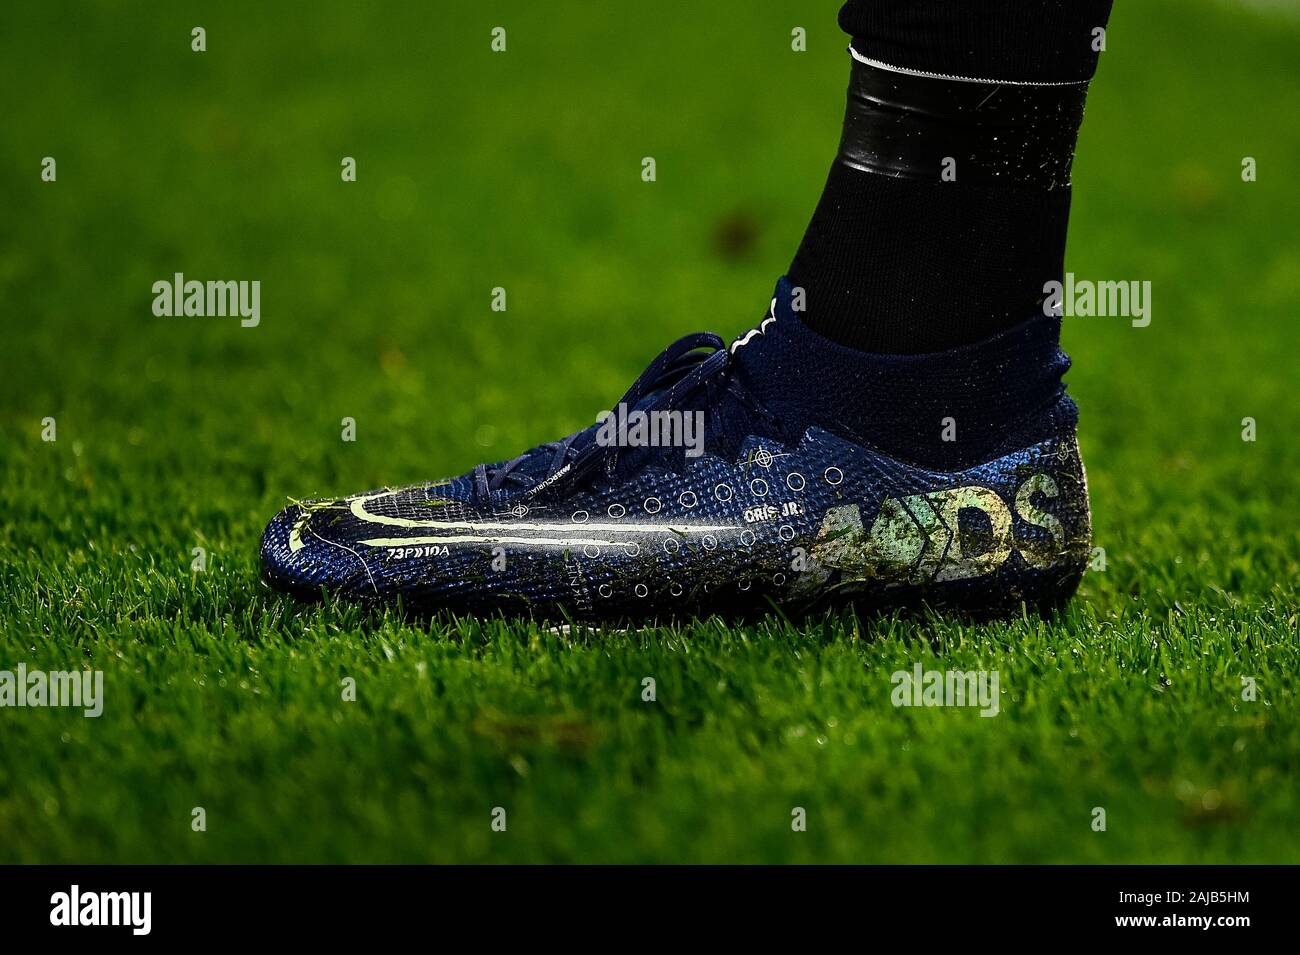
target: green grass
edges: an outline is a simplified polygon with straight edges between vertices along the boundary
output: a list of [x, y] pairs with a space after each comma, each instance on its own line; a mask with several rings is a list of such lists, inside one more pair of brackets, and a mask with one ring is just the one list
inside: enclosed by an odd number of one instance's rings
[[[63, 710], [0, 709], [0, 861], [1290, 861], [1300, 856], [1297, 595], [1297, 305], [1300, 301], [1298, 22], [1199, 2], [1118, 4], [1081, 142], [1068, 267], [1082, 277], [1151, 279], [1155, 317], [1146, 330], [1112, 318], [1066, 322], [1104, 573], [1093, 573], [1061, 617], [972, 626], [942, 619], [831, 620], [561, 636], [521, 623], [415, 624], [339, 606], [299, 607], [258, 582], [255, 545], [264, 522], [287, 500], [451, 474], [585, 425], [672, 337], [704, 326], [735, 334], [758, 317], [815, 203], [837, 135], [847, 63], [832, 12], [766, 4], [739, 17], [711, 6], [416, 5], [378, 17], [363, 4], [323, 3], [280, 15], [259, 4], [11, 3], [0, 41], [7, 76], [0, 147], [0, 306], [6, 343], [0, 402], [0, 669], [94, 667], [105, 671], [106, 712], [94, 720]], [[153, 317], [150, 285], [172, 273], [262, 280], [262, 323]], [[1000, 671], [1001, 714], [892, 707], [890, 673], [924, 666]], [[809, 29], [809, 53], [788, 50], [794, 25]], [[508, 53], [488, 50], [495, 25], [508, 27]], [[39, 181], [41, 156], [57, 158], [57, 183]], [[192, 26], [207, 27], [208, 52], [189, 51]], [[357, 157], [358, 182], [340, 182], [341, 157]], [[492, 287], [508, 289], [508, 312], [489, 310]], [[508, 809], [508, 832], [489, 830], [492, 807]], [[1245, 155], [1257, 157], [1259, 182], [1241, 182]], [[339, 440], [343, 416], [357, 419], [357, 443]], [[658, 160], [658, 182], [639, 180], [645, 155]], [[793, 806], [808, 810], [807, 832], [791, 832]], [[1258, 441], [1240, 440], [1244, 416], [1258, 420]], [[57, 442], [40, 440], [44, 417], [57, 418]], [[657, 680], [657, 703], [640, 701], [645, 676]], [[1242, 700], [1241, 676], [1256, 678], [1258, 700]], [[1106, 807], [1107, 832], [1091, 831], [1094, 806]], [[207, 810], [207, 832], [190, 830], [195, 806]], [[208, 570], [191, 573], [192, 548], [202, 546]], [[357, 702], [341, 701], [343, 678], [356, 679]]]

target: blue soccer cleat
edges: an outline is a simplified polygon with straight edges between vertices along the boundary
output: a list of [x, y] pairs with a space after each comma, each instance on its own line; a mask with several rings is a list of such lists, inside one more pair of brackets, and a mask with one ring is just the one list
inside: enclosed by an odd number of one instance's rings
[[[945, 352], [943, 380], [952, 379], [954, 362], [972, 382], [983, 382], [989, 367], [1005, 374], [1007, 348], [1041, 355], [1031, 403], [964, 453], [978, 458], [938, 469], [907, 462], [915, 457], [885, 452], [836, 420], [808, 420], [808, 411], [773, 410], [764, 377], [789, 366], [782, 336], [810, 335], [790, 309], [790, 288], [784, 281], [763, 324], [729, 346], [715, 334], [693, 334], [676, 342], [655, 359], [605, 420], [574, 435], [449, 480], [293, 505], [273, 519], [260, 544], [265, 577], [274, 587], [302, 597], [332, 596], [427, 611], [633, 622], [712, 614], [745, 615], [776, 608], [789, 615], [847, 601], [871, 609], [925, 605], [981, 615], [1054, 607], [1074, 593], [1088, 559], [1090, 524], [1084, 472], [1074, 432], [1075, 408], [1058, 381], [1068, 362], [1055, 346], [1060, 323], [1040, 317], [1013, 332], [1014, 342]], [[925, 404], [933, 355], [888, 360], [881, 375], [850, 373], [854, 401], [916, 385], [907, 402]], [[994, 382], [988, 392], [1006, 398], [1007, 387]]]

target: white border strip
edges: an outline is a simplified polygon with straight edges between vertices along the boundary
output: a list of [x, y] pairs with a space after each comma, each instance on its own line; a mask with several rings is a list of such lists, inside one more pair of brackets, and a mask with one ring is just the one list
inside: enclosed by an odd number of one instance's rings
[[899, 67], [866, 57], [859, 53], [850, 44], [848, 51], [855, 60], [870, 66], [896, 73], [926, 78], [990, 85], [1003, 85], [1037, 87], [1067, 87], [1087, 85], [1088, 80], [1056, 82], [1038, 81], [1015, 81], [991, 79], [983, 79], [934, 73]]

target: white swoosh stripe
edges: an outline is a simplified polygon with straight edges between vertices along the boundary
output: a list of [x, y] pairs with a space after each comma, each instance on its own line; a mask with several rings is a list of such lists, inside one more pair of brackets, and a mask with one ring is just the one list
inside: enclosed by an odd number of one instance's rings
[[439, 536], [399, 538], [377, 538], [362, 540], [358, 543], [374, 547], [398, 547], [473, 543], [496, 544], [531, 544], [551, 546], [565, 546], [574, 547], [586, 545], [613, 547], [640, 546], [634, 541], [612, 541], [592, 538], [574, 539], [502, 536], [498, 535], [484, 536], [456, 535], [458, 536]]
[[424, 528], [446, 530], [482, 531], [493, 530], [520, 531], [573, 531], [580, 528], [585, 531], [601, 531], [631, 533], [704, 533], [739, 529], [733, 525], [705, 525], [650, 523], [603, 523], [599, 522], [581, 523], [485, 522], [418, 520], [374, 514], [365, 510], [364, 504], [387, 494], [353, 499], [350, 504], [351, 513], [360, 520], [376, 524], [409, 528]]

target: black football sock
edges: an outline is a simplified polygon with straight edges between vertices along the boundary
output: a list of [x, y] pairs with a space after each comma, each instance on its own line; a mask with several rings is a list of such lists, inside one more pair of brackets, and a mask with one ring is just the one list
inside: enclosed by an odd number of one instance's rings
[[1098, 61], [1098, 31], [1106, 28], [1113, 0], [870, 0], [846, 0], [839, 13], [840, 28], [854, 39], [854, 48], [866, 58], [906, 70], [937, 75], [1007, 82], [1064, 83], [1092, 79]]
[[801, 316], [812, 329], [837, 342], [862, 351], [902, 354], [940, 351], [987, 338], [1041, 313], [1044, 283], [1061, 277], [1070, 199], [1069, 176], [1088, 84], [1096, 65], [1094, 30], [1105, 26], [1111, 0], [992, 2], [988, 0], [863, 0], [846, 4], [840, 22], [853, 31], [851, 78], [841, 144], [822, 196], [788, 273], [793, 284], [804, 290]]

